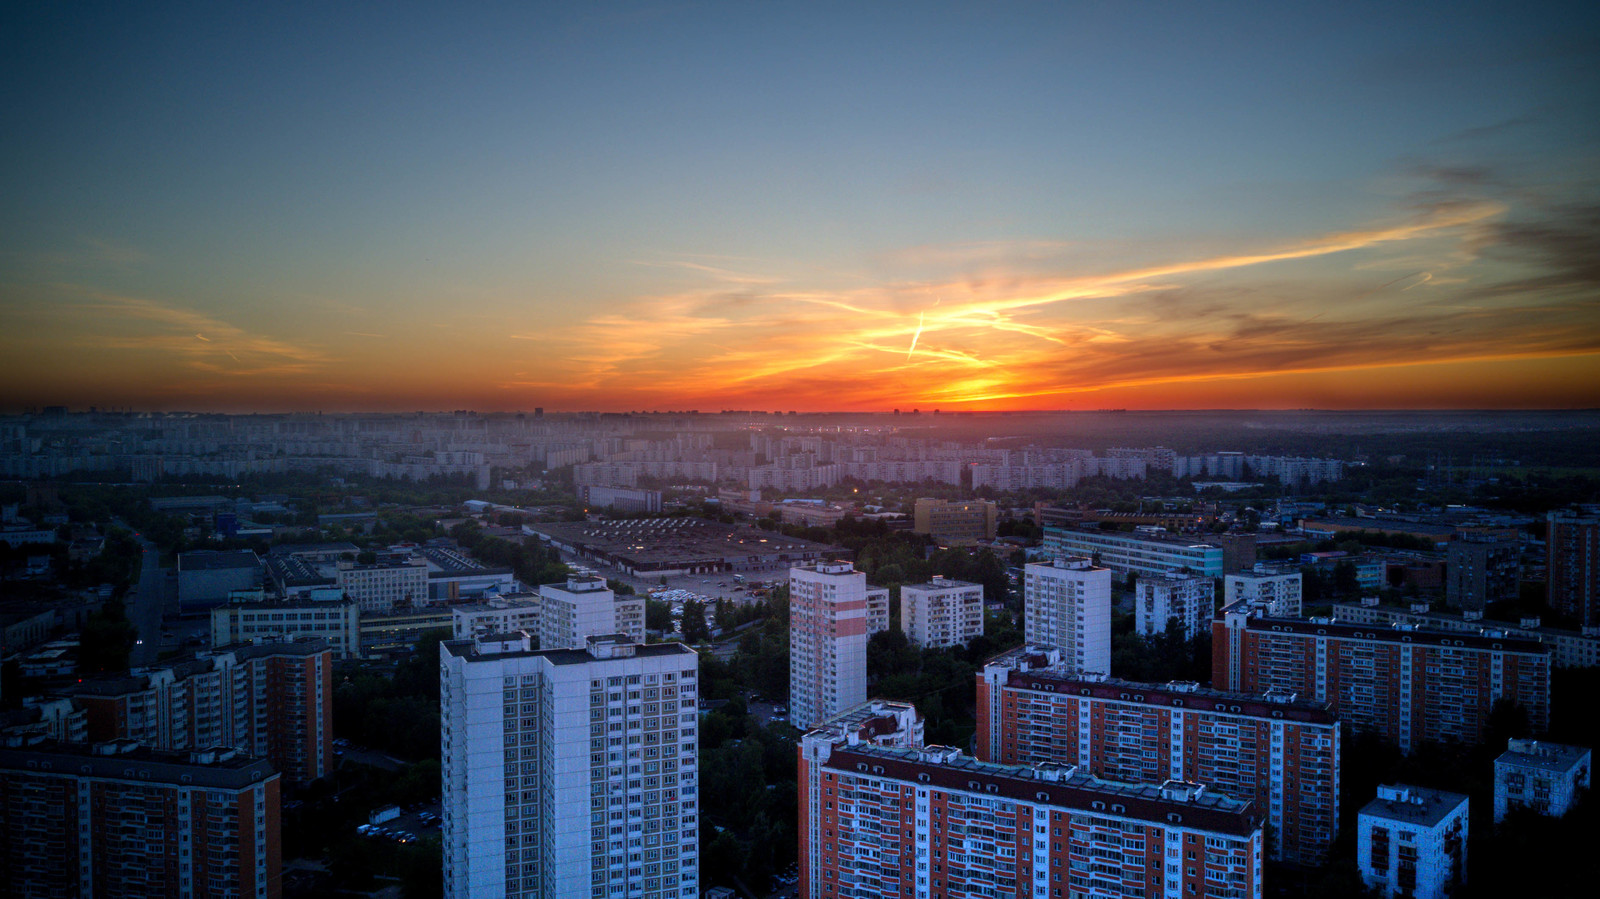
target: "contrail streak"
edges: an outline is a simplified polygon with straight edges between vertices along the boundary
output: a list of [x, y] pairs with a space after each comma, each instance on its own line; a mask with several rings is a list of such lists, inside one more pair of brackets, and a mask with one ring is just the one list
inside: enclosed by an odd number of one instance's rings
[[909, 361], [914, 351], [923, 329], [924, 312], [919, 312], [919, 323], [907, 352], [907, 361]]

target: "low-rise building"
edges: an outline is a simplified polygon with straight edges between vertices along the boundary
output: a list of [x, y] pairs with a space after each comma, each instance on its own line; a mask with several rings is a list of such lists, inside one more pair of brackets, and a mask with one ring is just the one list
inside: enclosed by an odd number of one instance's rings
[[932, 498], [918, 498], [913, 505], [913, 532], [928, 535], [944, 545], [966, 545], [994, 541], [996, 534], [999, 510], [994, 502], [986, 500], [951, 501]]
[[1468, 836], [1468, 796], [1408, 785], [1379, 786], [1376, 798], [1366, 805], [1358, 815], [1358, 866], [1367, 888], [1381, 891], [1385, 897], [1402, 896], [1412, 899], [1441, 899], [1454, 884], [1466, 880]]
[[1495, 760], [1494, 801], [1494, 820], [1498, 825], [1513, 808], [1527, 808], [1540, 814], [1559, 817], [1571, 809], [1581, 791], [1589, 789], [1591, 776], [1591, 751], [1586, 748], [1529, 739], [1508, 740], [1508, 749]]
[[518, 593], [486, 598], [483, 602], [462, 604], [451, 606], [453, 639], [477, 639], [493, 634], [501, 634], [525, 631], [531, 634], [540, 634], [541, 596], [537, 593]]
[[1225, 576], [1223, 606], [1230, 606], [1243, 600], [1263, 606], [1267, 615], [1274, 617], [1293, 618], [1302, 614], [1302, 577], [1298, 571], [1286, 571], [1263, 565], [1258, 565], [1248, 572], [1230, 573]]
[[324, 640], [338, 659], [361, 658], [360, 613], [357, 604], [335, 588], [323, 588], [307, 595], [281, 601], [233, 601], [211, 608], [211, 645], [217, 647], [246, 643], [275, 643], [292, 642], [309, 637]]
[[1047, 557], [1079, 556], [1097, 558], [1100, 564], [1120, 574], [1159, 575], [1184, 570], [1208, 577], [1223, 576], [1223, 548], [1198, 539], [1175, 536], [1158, 527], [1140, 527], [1132, 533], [1068, 528], [1046, 527], [1042, 544]]
[[181, 608], [188, 610], [206, 608], [226, 601], [232, 591], [254, 589], [262, 584], [263, 569], [260, 559], [251, 550], [234, 550], [226, 551], [198, 550], [178, 554], [177, 562], [179, 603]]

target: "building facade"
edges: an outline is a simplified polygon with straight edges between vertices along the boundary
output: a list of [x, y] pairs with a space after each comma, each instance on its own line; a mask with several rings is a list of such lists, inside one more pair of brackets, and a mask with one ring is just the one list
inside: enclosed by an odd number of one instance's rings
[[1490, 603], [1518, 600], [1519, 594], [1520, 568], [1520, 546], [1517, 537], [1494, 533], [1463, 531], [1454, 536], [1446, 551], [1446, 603], [1454, 608], [1481, 611]]
[[452, 634], [455, 639], [474, 639], [493, 634], [526, 631], [533, 635], [541, 632], [541, 594], [532, 593], [491, 597], [480, 603], [462, 604], [451, 607], [452, 621]]
[[[827, 562], [790, 570], [790, 713], [793, 724], [803, 730], [865, 701], [867, 689], [866, 646], [870, 633], [868, 588], [865, 573], [856, 571], [850, 562]], [[883, 605], [887, 627], [887, 592], [883, 593]]]
[[1402, 896], [1411, 899], [1442, 899], [1456, 882], [1465, 882], [1467, 869], [1468, 796], [1407, 785], [1379, 786], [1377, 797], [1361, 810], [1358, 817], [1358, 866], [1367, 888], [1381, 891], [1385, 897]]
[[636, 643], [644, 643], [644, 598], [635, 596], [618, 597], [608, 586], [605, 579], [580, 570], [570, 576], [565, 584], [548, 584], [539, 586], [539, 647], [581, 649], [589, 636], [601, 634], [623, 634]]
[[920, 647], [964, 646], [972, 639], [983, 634], [984, 624], [983, 586], [976, 584], [935, 576], [928, 584], [902, 585], [900, 603], [901, 616], [900, 624], [910, 643]]
[[444, 896], [462, 898], [492, 895], [528, 899], [693, 899], [699, 895], [697, 657], [682, 643], [639, 645], [619, 635], [587, 638], [584, 649], [531, 650], [527, 633], [440, 644], [442, 733]]
[[1111, 569], [1094, 565], [1087, 558], [1059, 558], [1051, 563], [1029, 563], [1025, 569], [1024, 586], [1025, 638], [1029, 644], [1055, 647], [1061, 651], [1065, 663], [1079, 670], [1110, 674]]
[[913, 532], [928, 535], [944, 545], [967, 545], [995, 540], [998, 517], [997, 505], [993, 501], [981, 500], [953, 501], [930, 498], [918, 498], [913, 505]]
[[428, 566], [420, 558], [391, 563], [361, 564], [344, 561], [337, 563], [335, 579], [336, 586], [354, 601], [362, 613], [387, 613], [399, 608], [408, 608], [425, 604], [428, 597]]
[[1224, 578], [1224, 591], [1223, 606], [1230, 606], [1241, 601], [1247, 601], [1264, 606], [1267, 614], [1273, 617], [1294, 618], [1302, 614], [1302, 577], [1298, 571], [1278, 571], [1266, 566], [1258, 566], [1249, 572], [1228, 573]]
[[875, 701], [849, 711], [802, 737], [799, 766], [800, 896], [806, 899], [927, 899], [962, 896], [1106, 899], [1205, 896], [1251, 899], [1262, 896], [1263, 824], [1250, 805], [1192, 783], [1128, 784], [1096, 777], [1077, 768], [1051, 764], [1020, 766], [982, 762], [949, 747], [921, 745], [919, 725], [907, 723], [915, 708]]
[[1581, 792], [1589, 788], [1591, 780], [1591, 751], [1587, 748], [1527, 739], [1509, 739], [1507, 750], [1495, 760], [1494, 821], [1498, 825], [1513, 808], [1527, 808], [1539, 814], [1560, 817], [1570, 810]]
[[1058, 558], [1069, 556], [1097, 557], [1100, 564], [1120, 574], [1160, 575], [1183, 570], [1209, 577], [1223, 576], [1223, 551], [1220, 546], [1168, 535], [1160, 528], [1149, 528], [1131, 533], [1067, 528], [1045, 527], [1043, 544], [1046, 556]]
[[1058, 652], [1023, 647], [991, 659], [978, 676], [976, 754], [985, 761], [1025, 765], [1052, 763], [1075, 766], [1097, 776], [1128, 782], [1161, 783], [1170, 780], [1204, 784], [1225, 795], [1252, 801], [1268, 825], [1268, 851], [1273, 857], [1311, 866], [1324, 863], [1338, 827], [1340, 778], [1340, 727], [1326, 703], [1303, 701], [1292, 695], [1225, 693], [1189, 683], [1152, 684], [1076, 675], [1060, 664]]
[[334, 589], [323, 591], [329, 598], [312, 597], [280, 602], [231, 602], [211, 608], [211, 646], [219, 647], [243, 643], [280, 643], [312, 638], [325, 641], [338, 659], [361, 658], [359, 607]]
[[1549, 512], [1547, 519], [1547, 569], [1549, 602], [1552, 607], [1572, 618], [1587, 632], [1589, 628], [1600, 628], [1600, 514], [1593, 513]]
[[1496, 701], [1507, 700], [1522, 704], [1535, 731], [1548, 727], [1550, 700], [1550, 653], [1544, 645], [1490, 631], [1470, 635], [1401, 627], [1382, 629], [1343, 624], [1327, 618], [1287, 619], [1264, 617], [1244, 602], [1225, 608], [1213, 625], [1213, 686], [1235, 692], [1260, 693], [1270, 690], [1326, 703], [1358, 733], [1377, 733], [1409, 752], [1424, 741], [1475, 743], [1481, 740]]
[[235, 749], [251, 757], [268, 759], [287, 781], [305, 784], [329, 774], [333, 769], [332, 738], [333, 651], [319, 640], [296, 643], [229, 647], [200, 655], [194, 660], [132, 676], [85, 682], [72, 690], [72, 698], [86, 713], [88, 739], [96, 741], [131, 739], [158, 750], [197, 750], [220, 746]]
[[127, 740], [87, 747], [40, 743], [0, 748], [0, 858], [7, 896], [90, 896], [112, 899], [178, 896], [211, 899], [272, 899], [281, 896], [280, 777], [266, 761], [247, 759], [213, 750], [191, 753], [154, 752]]
[[1146, 636], [1158, 636], [1165, 633], [1170, 622], [1176, 621], [1187, 640], [1208, 632], [1210, 621], [1215, 611], [1215, 581], [1210, 577], [1174, 573], [1160, 576], [1140, 576], [1136, 583], [1134, 600], [1136, 632]]

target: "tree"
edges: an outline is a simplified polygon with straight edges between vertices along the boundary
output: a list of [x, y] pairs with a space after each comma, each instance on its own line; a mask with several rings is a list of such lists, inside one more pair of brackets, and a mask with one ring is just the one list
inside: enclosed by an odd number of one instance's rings
[[646, 598], [645, 607], [646, 629], [664, 633], [671, 632], [673, 628], [671, 606], [668, 602]]

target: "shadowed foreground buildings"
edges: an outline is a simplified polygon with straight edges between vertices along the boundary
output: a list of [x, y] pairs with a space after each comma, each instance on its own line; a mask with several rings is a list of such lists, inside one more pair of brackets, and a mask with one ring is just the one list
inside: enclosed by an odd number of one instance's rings
[[1457, 882], [1466, 880], [1468, 835], [1468, 796], [1407, 785], [1379, 786], [1376, 798], [1366, 805], [1358, 815], [1358, 866], [1365, 884], [1386, 897], [1401, 896], [1413, 899], [1440, 899]]
[[179, 754], [147, 750], [129, 740], [86, 747], [43, 742], [0, 748], [0, 874], [6, 895], [145, 899], [156, 896], [183, 896], [198, 899], [274, 899], [281, 894], [280, 778], [267, 761], [242, 758], [224, 749]]
[[992, 658], [977, 677], [977, 729], [974, 752], [983, 760], [1008, 764], [1058, 763], [1120, 781], [1159, 784], [1168, 781], [1192, 782], [1235, 798], [1251, 800], [1268, 825], [1270, 856], [1312, 866], [1325, 861], [1338, 827], [1340, 776], [1340, 727], [1326, 703], [1301, 700], [1291, 694], [1250, 695], [1206, 689], [1192, 683], [1139, 683], [1071, 672], [1055, 649], [1024, 647]]
[[920, 716], [909, 704], [877, 701], [852, 709], [803, 736], [799, 757], [800, 896], [810, 899], [904, 899], [942, 895], [1064, 897], [1193, 896], [1251, 899], [1261, 896], [1263, 824], [1249, 802], [1231, 799], [1199, 785], [1178, 782], [1138, 785], [1106, 780], [1072, 767], [1052, 764], [1017, 766], [981, 762], [949, 747], [922, 747]]
[[1357, 733], [1376, 733], [1409, 753], [1421, 742], [1480, 742], [1497, 701], [1521, 704], [1535, 733], [1548, 728], [1550, 703], [1550, 652], [1543, 644], [1491, 630], [1470, 634], [1420, 630], [1411, 626], [1382, 627], [1351, 625], [1327, 618], [1299, 619], [1265, 617], [1247, 601], [1227, 607], [1213, 623], [1213, 687], [1236, 692], [1261, 693], [1271, 690], [1325, 703]]
[[549, 899], [695, 899], [699, 893], [697, 732], [697, 655], [682, 643], [638, 645], [621, 635], [587, 637], [583, 649], [530, 650], [526, 632], [440, 644], [444, 895], [458, 899], [485, 896]]

